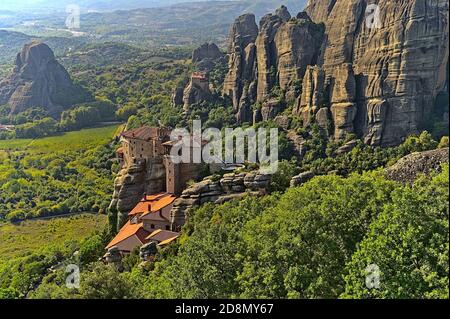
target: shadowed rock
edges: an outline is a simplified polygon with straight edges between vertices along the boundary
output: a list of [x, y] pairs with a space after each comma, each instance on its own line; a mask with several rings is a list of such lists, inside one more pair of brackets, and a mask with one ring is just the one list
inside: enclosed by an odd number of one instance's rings
[[11, 107], [11, 113], [16, 114], [33, 107], [41, 107], [45, 109], [52, 115], [56, 116], [65, 108], [77, 103], [81, 103], [89, 99], [89, 95], [81, 89], [74, 85], [69, 75], [62, 65], [57, 62], [52, 51], [46, 44], [38, 42], [33, 42], [24, 46], [20, 53], [17, 55], [14, 68], [10, 77], [0, 83], [0, 105], [7, 104]]

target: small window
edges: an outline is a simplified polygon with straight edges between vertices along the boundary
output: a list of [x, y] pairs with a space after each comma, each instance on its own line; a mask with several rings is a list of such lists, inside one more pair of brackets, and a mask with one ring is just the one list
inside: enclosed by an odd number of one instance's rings
[[166, 226], [166, 230], [170, 230], [170, 226]]
[[152, 223], [150, 227], [152, 228], [150, 229], [152, 229], [156, 228], [155, 227], [154, 223], [153, 225]]

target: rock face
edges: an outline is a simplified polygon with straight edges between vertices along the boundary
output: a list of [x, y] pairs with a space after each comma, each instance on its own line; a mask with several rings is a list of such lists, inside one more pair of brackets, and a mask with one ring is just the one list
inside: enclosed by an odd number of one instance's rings
[[[433, 1], [425, 0], [402, 0], [396, 1], [382, 0], [378, 1], [379, 15], [367, 9], [369, 1], [350, 0], [346, 1], [320, 0], [310, 0], [306, 11], [315, 23], [325, 22], [326, 34], [318, 63], [324, 71], [327, 80], [324, 91], [332, 93], [330, 104], [335, 122], [335, 134], [338, 139], [348, 132], [353, 132], [364, 138], [367, 144], [385, 146], [398, 144], [408, 135], [419, 132], [432, 112], [433, 100], [446, 86], [446, 70], [448, 63], [448, 0]], [[333, 82], [338, 84], [337, 92]]]
[[256, 74], [256, 49], [255, 42], [259, 31], [255, 21], [255, 16], [252, 14], [245, 14], [236, 19], [230, 31], [230, 41], [228, 50], [229, 60], [229, 70], [225, 78], [224, 83], [223, 94], [230, 97], [232, 101], [234, 110], [238, 115], [238, 120], [244, 121], [248, 121], [248, 106], [254, 101], [256, 92], [256, 86], [255, 82]]
[[[313, 121], [318, 122], [331, 138], [342, 140], [350, 133], [356, 135], [370, 145], [390, 146], [399, 144], [409, 135], [417, 133], [424, 129], [433, 112], [435, 97], [448, 89], [447, 73], [449, 48], [448, 43], [449, 9], [448, 0], [377, 0], [377, 10], [373, 10], [372, 2], [367, 0], [310, 0], [306, 9], [293, 18], [285, 7], [263, 17], [258, 28], [253, 15], [240, 16], [235, 22], [230, 33], [229, 58], [229, 71], [225, 81], [223, 95], [231, 97], [237, 118], [240, 122], [271, 119], [278, 114], [271, 107], [263, 109], [265, 104], [275, 98], [280, 98], [290, 104], [295, 101], [294, 114], [300, 117], [306, 127]], [[249, 114], [251, 109], [255, 109], [253, 116]]]
[[183, 102], [185, 111], [189, 111], [190, 107], [195, 104], [198, 104], [204, 101], [208, 101], [211, 96], [211, 92], [209, 88], [209, 82], [206, 75], [200, 74], [193, 74], [189, 83], [184, 90], [183, 95]]
[[[291, 102], [297, 97], [300, 85], [308, 65], [316, 63], [319, 50], [322, 43], [323, 27], [312, 22], [306, 13], [293, 19], [285, 6], [281, 6], [274, 14], [268, 14], [261, 19], [259, 29], [256, 24], [254, 16], [249, 14], [239, 17], [235, 22], [230, 32], [229, 59], [229, 71], [225, 80], [223, 95], [228, 96], [232, 99], [238, 122], [249, 122], [253, 119], [266, 119], [264, 115], [259, 115], [260, 110], [256, 110], [257, 114], [250, 112], [251, 106], [257, 102], [262, 103], [274, 98], [274, 89], [279, 88], [286, 91], [286, 99]], [[272, 112], [269, 116], [273, 119], [279, 112]]]
[[128, 214], [142, 198], [144, 194], [153, 194], [161, 192], [165, 189], [166, 184], [166, 172], [162, 158], [156, 158], [152, 160], [142, 161], [137, 161], [123, 168], [119, 173], [114, 183], [115, 187], [112, 201], [109, 208], [110, 213], [113, 217], [117, 214], [117, 231], [121, 228], [128, 219]]
[[319, 67], [315, 66], [308, 66], [306, 70], [304, 75], [301, 95], [297, 103], [296, 108], [294, 112], [301, 117], [305, 126], [311, 122], [311, 116], [315, 116], [323, 105], [324, 101], [324, 84], [325, 78], [323, 70]]
[[275, 15], [279, 16], [282, 20], [284, 22], [286, 22], [290, 20], [291, 19], [291, 15], [286, 6], [283, 5], [275, 11]]
[[216, 60], [222, 57], [223, 55], [219, 48], [218, 48], [216, 44], [212, 43], [205, 43], [198, 48], [193, 51], [192, 56], [192, 61], [193, 63], [197, 63], [206, 60]]
[[183, 105], [186, 112], [188, 112], [191, 106], [209, 100], [211, 96], [210, 84], [208, 79], [209, 73], [213, 70], [217, 63], [225, 63], [225, 59], [224, 55], [217, 46], [215, 43], [206, 43], [193, 51], [192, 56], [192, 61], [194, 64], [195, 68], [198, 72], [193, 73], [189, 82], [185, 87], [176, 87], [172, 94], [172, 105], [177, 106]]
[[296, 187], [301, 185], [307, 182], [313, 178], [314, 178], [315, 174], [312, 172], [308, 172], [305, 172], [293, 177], [291, 180], [290, 185], [290, 187]]
[[[281, 89], [288, 90], [293, 87], [303, 79], [307, 66], [316, 64], [318, 54], [322, 41], [324, 28], [312, 22], [307, 15], [303, 17], [291, 20], [280, 27], [275, 37], [275, 45], [277, 49], [277, 58], [278, 82]], [[286, 96], [290, 99], [292, 97]]]
[[41, 107], [46, 109], [50, 114], [55, 116], [61, 112], [64, 108], [65, 104], [73, 104], [82, 102], [86, 100], [86, 94], [72, 83], [69, 75], [62, 65], [57, 62], [52, 51], [46, 44], [38, 42], [33, 42], [24, 46], [22, 50], [17, 56], [12, 74], [10, 77], [0, 83], [0, 105], [7, 104], [11, 107], [11, 113], [16, 114], [22, 112], [31, 107]]
[[276, 81], [277, 72], [276, 68], [277, 60], [277, 48], [274, 40], [278, 30], [283, 23], [283, 20], [277, 15], [268, 14], [261, 19], [260, 26], [260, 32], [256, 40], [257, 62], [257, 102], [264, 102], [268, 97], [269, 99]]
[[267, 194], [271, 179], [270, 175], [253, 172], [248, 173], [233, 173], [225, 174], [219, 181], [215, 181], [210, 177], [205, 178], [202, 182], [197, 183], [186, 189], [178, 199], [174, 202], [171, 214], [172, 224], [179, 227], [184, 225], [189, 214], [189, 210], [196, 206], [209, 203], [221, 204], [228, 201], [242, 198], [246, 196], [261, 196]]
[[175, 106], [181, 106], [185, 103], [183, 102], [184, 92], [184, 88], [182, 87], [178, 87], [176, 88], [175, 88], [172, 94], [172, 105]]
[[401, 159], [394, 165], [386, 169], [385, 173], [389, 179], [404, 183], [413, 183], [420, 174], [428, 175], [431, 173], [441, 171], [441, 165], [449, 162], [449, 148], [439, 149], [430, 151], [411, 154]]

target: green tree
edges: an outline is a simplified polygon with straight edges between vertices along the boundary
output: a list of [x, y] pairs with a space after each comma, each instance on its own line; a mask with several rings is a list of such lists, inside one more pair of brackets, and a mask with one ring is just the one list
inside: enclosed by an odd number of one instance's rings
[[[392, 203], [388, 203], [380, 214], [371, 225], [367, 236], [362, 242], [347, 267], [346, 288], [342, 298], [449, 298], [448, 282], [449, 270], [449, 202], [448, 194], [449, 180], [448, 164], [441, 174], [433, 178], [431, 183], [425, 180], [418, 181], [413, 187], [407, 186], [394, 190], [392, 194]], [[365, 282], [367, 265], [376, 265], [380, 271], [380, 289], [369, 289]]]
[[79, 252], [80, 252], [80, 261], [84, 264], [88, 264], [88, 263], [96, 261], [101, 255], [104, 250], [105, 245], [103, 239], [100, 235], [94, 235], [86, 240], [81, 244]]
[[372, 219], [377, 215], [384, 203], [390, 201], [390, 193], [396, 184], [385, 180], [377, 173], [361, 175], [353, 175], [346, 179], [335, 176], [318, 177], [298, 188], [289, 189], [281, 198], [275, 208], [265, 210], [262, 215], [245, 225], [242, 258], [243, 268], [238, 277], [242, 297], [247, 298], [336, 298], [344, 289], [343, 273], [345, 265], [350, 259], [358, 244], [363, 238]]
[[99, 263], [94, 265], [92, 271], [87, 271], [82, 273], [79, 292], [82, 298], [87, 299], [123, 299], [138, 298], [141, 296], [135, 296], [134, 291], [133, 284], [127, 279], [125, 275], [117, 271], [113, 266], [105, 265]]

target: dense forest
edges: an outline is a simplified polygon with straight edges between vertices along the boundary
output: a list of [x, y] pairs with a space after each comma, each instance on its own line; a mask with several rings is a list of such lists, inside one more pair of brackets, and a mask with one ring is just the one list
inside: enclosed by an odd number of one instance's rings
[[[95, 261], [102, 252], [107, 236], [100, 233], [83, 242], [79, 248], [79, 261], [82, 266], [81, 289], [72, 291], [64, 286], [66, 275], [63, 269], [46, 274], [45, 269], [71, 255], [72, 251], [48, 251], [40, 255], [9, 262], [0, 268], [0, 297], [60, 298], [407, 298], [448, 298], [448, 165], [443, 171], [429, 179], [420, 177], [413, 186], [399, 184], [385, 179], [380, 171], [352, 174], [348, 177], [330, 176], [318, 177], [302, 186], [290, 189], [284, 194], [276, 193], [261, 200], [250, 198], [217, 206], [205, 205], [194, 212], [178, 244], [158, 252], [155, 262], [142, 266], [137, 250], [123, 261], [124, 271], [120, 272], [115, 268]], [[364, 283], [366, 266], [375, 263], [381, 272], [381, 289], [369, 290]], [[34, 290], [30, 288], [40, 282]]]
[[[411, 186], [387, 180], [380, 168], [406, 154], [449, 146], [447, 137], [437, 144], [427, 132], [419, 136], [411, 137], [397, 148], [375, 150], [361, 144], [350, 153], [338, 156], [330, 160], [318, 157], [306, 164], [321, 175], [300, 187], [289, 188], [290, 177], [298, 172], [295, 161], [284, 160], [272, 181], [272, 194], [261, 199], [249, 198], [220, 205], [207, 204], [195, 210], [184, 228], [179, 243], [158, 251], [154, 262], [142, 264], [137, 250], [123, 260], [121, 269], [96, 261], [104, 254], [104, 247], [112, 235], [108, 227], [81, 241], [44, 247], [33, 254], [0, 262], [0, 298], [296, 298], [448, 298], [448, 165], [432, 177], [421, 177]], [[68, 194], [83, 188], [82, 200], [75, 201], [86, 207], [69, 206], [82, 211], [91, 207], [101, 211], [109, 198], [91, 194], [87, 187], [88, 179], [101, 181], [86, 170], [86, 179], [79, 181], [71, 188], [70, 172], [63, 174]], [[98, 163], [110, 165], [105, 146], [98, 146], [93, 153], [82, 153], [83, 159], [74, 163], [95, 167], [96, 171], [111, 172], [112, 167], [101, 168]], [[65, 288], [66, 268], [53, 266], [71, 263], [81, 265], [81, 288], [77, 290]], [[366, 266], [374, 263], [380, 268], [382, 289], [368, 291], [363, 280]], [[47, 209], [10, 210], [14, 213], [5, 217], [10, 219], [28, 217], [20, 212], [55, 213], [71, 200], [65, 191], [52, 212]], [[58, 166], [51, 165], [55, 169], [48, 170], [50, 185], [64, 185], [58, 179]], [[4, 193], [23, 200], [26, 192]], [[61, 189], [40, 189], [46, 194], [58, 194]], [[80, 173], [83, 167], [69, 164]], [[37, 178], [27, 183], [39, 183], [41, 179]], [[99, 154], [104, 154], [104, 160], [97, 160]], [[109, 180], [105, 177], [105, 193]], [[342, 176], [335, 175], [336, 168]], [[411, 263], [415, 255], [417, 262]], [[318, 150], [310, 149], [316, 155]]]

